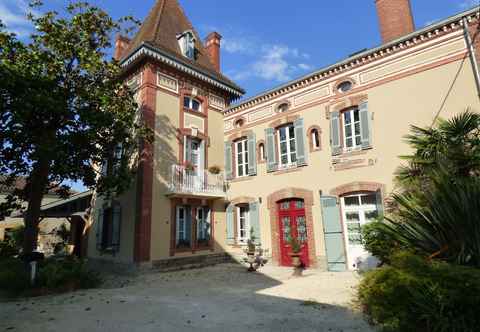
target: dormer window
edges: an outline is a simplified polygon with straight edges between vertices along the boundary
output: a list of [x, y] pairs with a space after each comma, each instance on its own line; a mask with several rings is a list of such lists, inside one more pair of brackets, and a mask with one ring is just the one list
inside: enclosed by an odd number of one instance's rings
[[337, 87], [338, 92], [343, 93], [345, 93], [349, 91], [353, 88], [353, 83], [350, 81], [345, 81], [341, 83], [340, 83]]
[[184, 97], [184, 108], [190, 109], [196, 111], [201, 112], [201, 103], [197, 100], [193, 98], [189, 97]]
[[178, 36], [177, 37], [182, 54], [186, 57], [192, 60], [195, 60], [195, 37], [192, 31], [187, 31], [182, 34]]

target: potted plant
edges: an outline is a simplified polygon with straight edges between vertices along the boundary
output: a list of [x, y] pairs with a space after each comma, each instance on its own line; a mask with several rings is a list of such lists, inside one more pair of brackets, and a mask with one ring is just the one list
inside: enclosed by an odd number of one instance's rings
[[292, 264], [294, 267], [296, 272], [302, 265], [300, 258], [300, 255], [302, 247], [301, 243], [300, 243], [296, 237], [291, 237], [289, 241], [289, 242], [291, 249], [291, 253], [290, 255], [292, 259]]
[[247, 261], [250, 265], [249, 269], [247, 270], [250, 272], [255, 271], [255, 268], [253, 266], [255, 259], [256, 247], [255, 242], [256, 238], [254, 234], [253, 228], [251, 228], [250, 231], [250, 238], [247, 242]]
[[191, 162], [187, 161], [184, 164], [184, 166], [185, 170], [189, 172], [193, 172], [195, 169], [195, 167]]
[[210, 167], [209, 170], [210, 173], [216, 175], [220, 174], [221, 170], [220, 166], [214, 165]]

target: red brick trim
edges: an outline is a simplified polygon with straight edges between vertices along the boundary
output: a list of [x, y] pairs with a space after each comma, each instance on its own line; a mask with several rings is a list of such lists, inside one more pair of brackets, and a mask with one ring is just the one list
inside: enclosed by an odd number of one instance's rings
[[[307, 139], [309, 143], [309, 149], [310, 153], [311, 153], [323, 150], [322, 149], [322, 143], [321, 136], [322, 132], [321, 128], [317, 125], [313, 125], [309, 127], [307, 131]], [[312, 134], [314, 130], [317, 130], [319, 141], [319, 146], [317, 147], [314, 146], [314, 143], [312, 138]]]
[[[154, 146], [155, 142], [150, 143], [142, 142], [141, 147], [141, 157], [139, 166], [139, 170], [137, 190], [137, 201], [138, 203], [135, 227], [134, 246], [134, 263], [148, 262], [150, 260], [151, 240], [152, 205], [154, 166]], [[141, 101], [141, 111], [145, 125], [155, 132], [156, 88], [156, 67], [152, 64], [148, 64], [144, 67], [143, 78], [144, 83], [140, 89]]]
[[[257, 160], [257, 164], [261, 164], [266, 163], [266, 158], [264, 158], [264, 157], [266, 153], [266, 145], [265, 140], [261, 139], [262, 140], [258, 140], [256, 146]], [[261, 151], [260, 146], [263, 145], [264, 155], [263, 157]]]
[[317, 263], [316, 252], [315, 248], [314, 227], [312, 209], [314, 203], [313, 196], [313, 192], [308, 190], [296, 188], [286, 188], [270, 194], [267, 198], [267, 206], [269, 210], [270, 219], [272, 250], [272, 259], [276, 264], [280, 264], [280, 241], [278, 213], [278, 202], [279, 202], [285, 199], [293, 199], [295, 198], [304, 200], [305, 208], [305, 213], [307, 228], [310, 266], [314, 267]]
[[385, 185], [380, 183], [372, 182], [350, 182], [352, 183], [345, 184], [332, 189], [330, 192], [330, 194], [338, 197], [356, 192], [374, 192], [380, 190], [382, 191], [382, 195], [385, 191]]
[[276, 128], [275, 129], [283, 125], [285, 125], [293, 122], [300, 118], [300, 116], [299, 114], [295, 114], [293, 115], [285, 115], [282, 117], [270, 123], [269, 123], [268, 127], [272, 128]]
[[[354, 79], [349, 76], [345, 76], [338, 79], [334, 82], [334, 92], [333, 90], [334, 95], [338, 96], [340, 95], [344, 95], [349, 92], [355, 88], [356, 82]], [[352, 85], [352, 89], [348, 91], [344, 92], [339, 91], [339, 85], [344, 82], [350, 82]]]
[[228, 140], [233, 142], [240, 139], [245, 138], [246, 138], [250, 135], [254, 133], [253, 132], [252, 130], [241, 130], [234, 133], [228, 137]]
[[289, 105], [288, 106], [288, 110], [286, 111], [290, 111], [292, 104], [289, 100], [285, 99], [279, 101], [274, 104], [274, 112], [280, 114], [279, 107], [285, 104]]
[[230, 202], [230, 204], [234, 205], [247, 204], [253, 203], [257, 201], [256, 200], [254, 197], [243, 196], [242, 196], [234, 198]]

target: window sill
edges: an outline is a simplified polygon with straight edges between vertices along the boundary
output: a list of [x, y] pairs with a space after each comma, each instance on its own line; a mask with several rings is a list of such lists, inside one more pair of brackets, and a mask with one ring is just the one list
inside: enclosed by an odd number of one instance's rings
[[273, 172], [270, 172], [274, 175], [280, 175], [295, 172], [301, 171], [304, 166], [295, 166], [297, 167], [285, 168], [279, 169]]
[[228, 180], [228, 182], [233, 183], [238, 182], [242, 182], [251, 180], [254, 176], [255, 175], [253, 175], [249, 176], [237, 177], [230, 180]]
[[369, 148], [362, 149], [358, 149], [347, 151], [342, 151], [342, 153], [337, 155], [333, 156], [335, 160], [335, 158], [346, 158], [348, 157], [362, 155], [367, 154], [367, 151], [373, 149], [373, 147], [369, 147]]
[[206, 118], [207, 117], [205, 113], [202, 111], [197, 111], [193, 109], [187, 108], [184, 107], [183, 109], [185, 113], [187, 113], [198, 116]]

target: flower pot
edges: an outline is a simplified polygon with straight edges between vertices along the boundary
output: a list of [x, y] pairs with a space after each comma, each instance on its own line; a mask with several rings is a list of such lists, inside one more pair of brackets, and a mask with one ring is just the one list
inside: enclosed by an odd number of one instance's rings
[[292, 265], [295, 267], [300, 267], [301, 265], [300, 256], [299, 252], [297, 255], [297, 253], [293, 253], [290, 255], [292, 259]]

